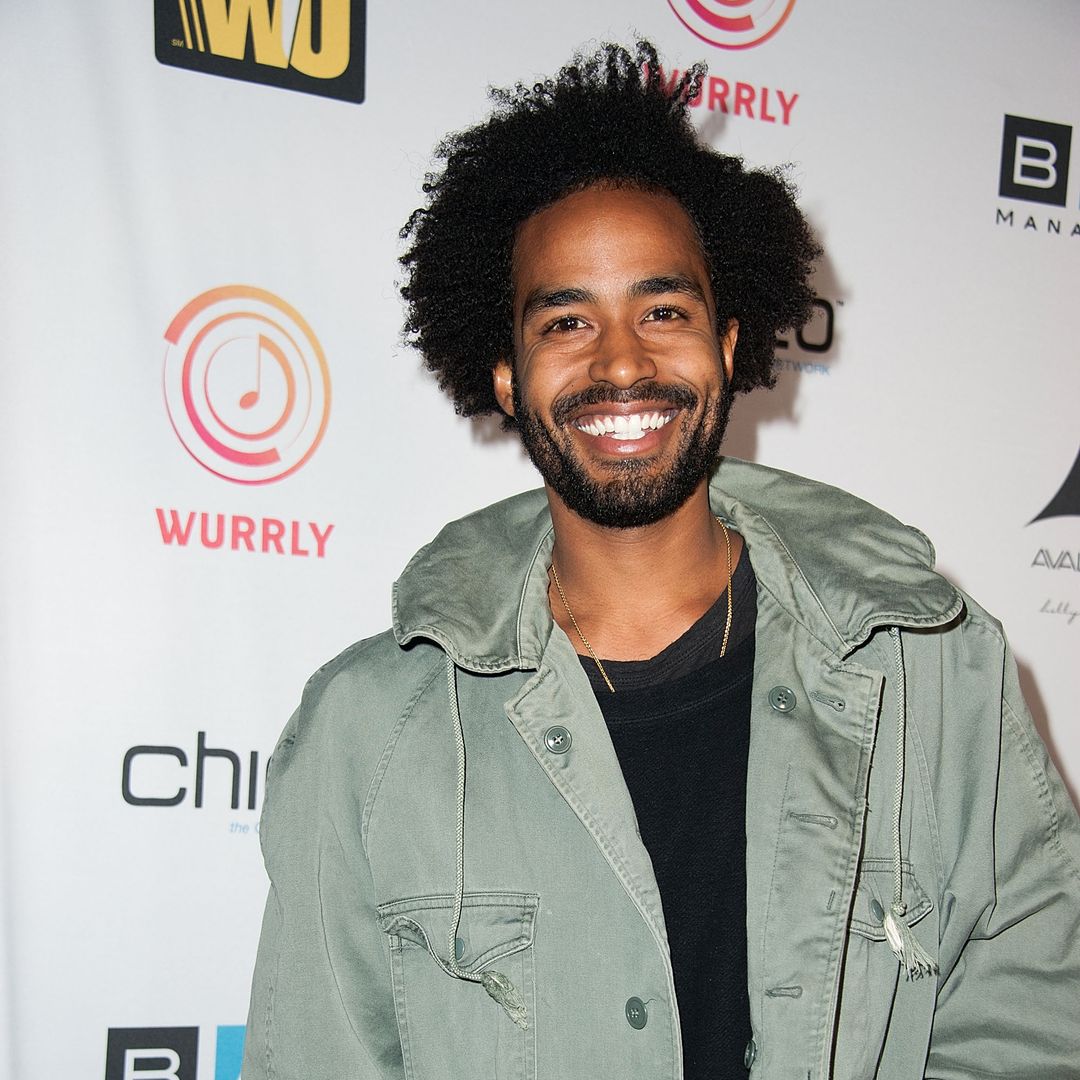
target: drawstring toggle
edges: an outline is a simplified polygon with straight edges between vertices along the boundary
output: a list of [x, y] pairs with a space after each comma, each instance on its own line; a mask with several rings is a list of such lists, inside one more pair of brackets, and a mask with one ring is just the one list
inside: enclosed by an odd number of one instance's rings
[[909, 980], [937, 973], [937, 964], [917, 940], [912, 931], [903, 918], [906, 908], [903, 903], [894, 903], [884, 918], [884, 930], [889, 947], [906, 971]]
[[481, 983], [490, 997], [504, 1008], [511, 1020], [520, 1027], [527, 1028], [526, 1007], [514, 985], [505, 975], [496, 971], [487, 971], [482, 974]]

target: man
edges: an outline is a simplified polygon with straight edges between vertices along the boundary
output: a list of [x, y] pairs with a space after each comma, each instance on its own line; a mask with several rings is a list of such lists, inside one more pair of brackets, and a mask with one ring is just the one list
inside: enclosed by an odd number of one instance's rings
[[999, 625], [931, 570], [932, 550], [923, 536], [840, 491], [717, 455], [733, 394], [771, 383], [775, 334], [806, 319], [815, 243], [784, 181], [699, 145], [686, 113], [703, 71], [665, 86], [654, 49], [641, 42], [633, 53], [608, 45], [540, 84], [496, 93], [492, 119], [443, 143], [444, 169], [424, 185], [430, 200], [405, 226], [409, 331], [462, 414], [503, 411], [543, 476], [545, 487], [451, 524], [408, 564], [394, 591], [393, 631], [355, 645], [314, 675], [272, 758], [261, 835], [271, 887], [254, 983], [244, 1072], [245, 1078], [631, 1078], [756, 1076], [772, 1078], [1080, 1077], [1080, 825], [1028, 719]]

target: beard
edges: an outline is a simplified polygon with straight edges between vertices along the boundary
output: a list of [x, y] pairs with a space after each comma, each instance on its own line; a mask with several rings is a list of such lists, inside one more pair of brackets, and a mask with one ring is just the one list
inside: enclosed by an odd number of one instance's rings
[[[513, 385], [515, 416], [524, 448], [548, 485], [575, 514], [600, 526], [624, 529], [649, 525], [665, 518], [682, 506], [714, 467], [729, 417], [732, 398], [725, 378], [723, 391], [717, 400], [707, 403], [696, 421], [688, 420], [698, 408], [699, 396], [685, 386], [647, 382], [622, 391], [605, 384], [597, 384], [584, 391], [555, 401], [551, 428], [524, 402], [516, 379]], [[682, 410], [671, 422], [684, 424], [670, 461], [661, 466], [644, 459], [603, 461], [595, 466], [607, 475], [601, 478], [592, 476], [563, 429], [573, 414], [581, 408], [601, 404], [625, 404], [642, 401]]]

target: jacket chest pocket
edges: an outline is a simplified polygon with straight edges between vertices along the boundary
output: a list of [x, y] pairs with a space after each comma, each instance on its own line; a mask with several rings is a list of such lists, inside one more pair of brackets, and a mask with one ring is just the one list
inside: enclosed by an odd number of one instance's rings
[[[888, 858], [863, 857], [852, 906], [844, 966], [834, 1072], [835, 1080], [858, 1080], [875, 1075], [894, 1007], [901, 978], [900, 965], [889, 946], [884, 929], [884, 917], [893, 900], [893, 861]], [[910, 927], [916, 925], [932, 910], [933, 904], [905, 861], [902, 867], [903, 898], [907, 908], [904, 920]]]
[[478, 982], [459, 978], [449, 972], [449, 937], [454, 904], [453, 895], [439, 895], [403, 899], [379, 906], [379, 923], [389, 939], [396, 1013], [407, 1077], [419, 1080], [459, 1080], [464, 1077], [535, 1080], [535, 990], [533, 940], [538, 898], [534, 893], [465, 893], [455, 943], [456, 964], [463, 972], [497, 979], [513, 1007], [505, 1007]]

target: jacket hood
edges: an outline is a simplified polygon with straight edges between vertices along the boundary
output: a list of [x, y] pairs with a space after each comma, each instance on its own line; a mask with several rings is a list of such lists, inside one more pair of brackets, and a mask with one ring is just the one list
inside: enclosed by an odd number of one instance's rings
[[[743, 536], [759, 584], [832, 651], [843, 657], [862, 644], [874, 629], [882, 626], [927, 627], [950, 622], [964, 606], [959, 592], [933, 570], [934, 550], [927, 537], [877, 508], [841, 490], [757, 464], [724, 457], [710, 484], [712, 510]], [[537, 668], [553, 624], [546, 598], [553, 533], [545, 492], [538, 488], [495, 504], [449, 524], [409, 562], [393, 589], [393, 630], [400, 645], [422, 637], [437, 642], [462, 669], [488, 673]]]

